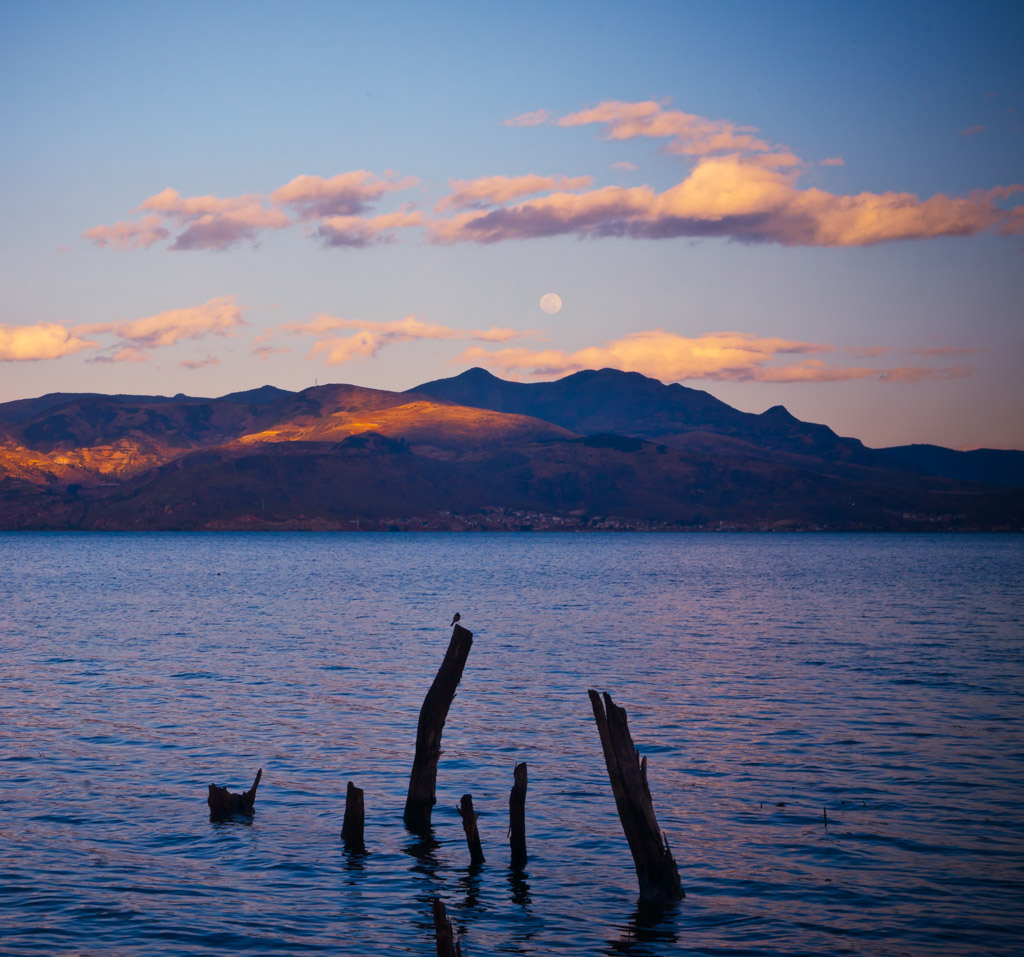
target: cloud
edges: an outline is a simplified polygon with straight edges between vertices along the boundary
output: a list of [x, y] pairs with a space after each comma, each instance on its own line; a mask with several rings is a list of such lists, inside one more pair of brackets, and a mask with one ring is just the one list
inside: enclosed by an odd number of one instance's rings
[[825, 158], [819, 161], [819, 166], [834, 167], [838, 167], [845, 166], [845, 162], [842, 157], [838, 156]]
[[252, 194], [224, 198], [212, 195], [186, 197], [169, 187], [143, 201], [133, 212], [144, 214], [138, 221], [127, 220], [86, 230], [82, 237], [99, 245], [120, 249], [145, 248], [174, 236], [171, 250], [225, 250], [246, 242], [256, 245], [264, 232], [284, 229], [299, 223], [311, 224], [307, 234], [324, 240], [327, 245], [365, 246], [373, 242], [393, 241], [391, 230], [403, 226], [421, 225], [420, 214], [406, 209], [367, 220], [359, 217], [385, 194], [410, 188], [418, 181], [413, 177], [397, 180], [390, 172], [381, 177], [363, 169], [326, 178], [301, 174], [268, 195]]
[[143, 217], [141, 221], [121, 221], [109, 226], [97, 226], [85, 231], [82, 236], [101, 246], [110, 246], [120, 250], [136, 248], [146, 248], [169, 237], [171, 232], [162, 225], [163, 219], [156, 214]]
[[435, 208], [439, 212], [449, 209], [477, 208], [506, 203], [517, 197], [558, 190], [567, 191], [584, 190], [592, 185], [594, 179], [590, 176], [568, 177], [561, 175], [544, 176], [532, 174], [511, 177], [502, 175], [488, 176], [472, 180], [449, 180], [451, 193], [439, 201]]
[[919, 348], [912, 350], [912, 354], [918, 355], [937, 356], [949, 356], [983, 354], [990, 354], [992, 350], [986, 349], [951, 346], [944, 346], [942, 347], [935, 347]]
[[620, 171], [636, 171], [638, 168], [636, 164], [628, 161], [618, 161], [610, 164], [610, 168]]
[[250, 194], [224, 199], [214, 196], [182, 197], [175, 189], [167, 188], [141, 203], [137, 210], [155, 212], [184, 228], [170, 248], [176, 250], [209, 249], [221, 250], [235, 245], [243, 240], [254, 241], [262, 230], [284, 228], [290, 224], [289, 218], [282, 210], [265, 207], [262, 196]]
[[224, 336], [237, 327], [246, 324], [233, 296], [213, 298], [201, 306], [171, 310], [135, 320], [91, 325], [79, 327], [76, 331], [86, 334], [111, 333], [125, 341], [131, 346], [141, 350], [172, 346], [183, 340], [200, 338], [210, 335]]
[[431, 225], [430, 240], [436, 243], [472, 242], [483, 243], [569, 234], [594, 237], [623, 236], [632, 238], [721, 237], [752, 243], [777, 243], [789, 246], [865, 246], [888, 241], [972, 235], [996, 226], [1003, 232], [1019, 231], [1024, 224], [1021, 208], [1004, 212], [994, 202], [1023, 188], [1018, 185], [956, 197], [939, 194], [923, 200], [914, 194], [893, 192], [838, 195], [816, 188], [798, 188], [798, 170], [777, 168], [737, 154], [699, 158], [689, 176], [660, 194], [650, 187], [605, 187], [581, 193], [557, 193], [538, 199], [486, 211], [469, 211]]
[[0, 362], [15, 361], [32, 361], [59, 358], [85, 350], [100, 348], [97, 341], [84, 338], [77, 332], [55, 323], [42, 322], [27, 326], [0, 325]]
[[414, 210], [401, 210], [369, 218], [354, 216], [333, 216], [323, 219], [316, 230], [316, 234], [328, 248], [342, 246], [361, 248], [376, 244], [389, 244], [396, 241], [395, 229], [424, 226], [424, 219], [421, 212]]
[[[412, 314], [399, 320], [377, 321], [336, 317], [326, 314], [317, 314], [310, 321], [286, 323], [280, 330], [290, 334], [323, 336], [311, 349], [308, 358], [322, 357], [326, 365], [342, 364], [354, 359], [375, 357], [384, 347], [403, 342], [427, 340], [468, 339], [487, 342], [506, 342], [524, 335], [516, 330], [493, 327], [487, 330], [462, 330], [438, 324], [425, 322]], [[353, 332], [347, 336], [330, 335], [338, 332]]]
[[639, 137], [666, 138], [670, 140], [667, 150], [677, 154], [699, 156], [739, 151], [750, 152], [767, 152], [773, 149], [766, 141], [755, 136], [756, 127], [740, 126], [725, 120], [715, 120], [673, 109], [667, 109], [655, 101], [627, 102], [610, 100], [603, 102], [596, 107], [569, 114], [556, 121], [558, 125], [564, 127], [600, 124], [603, 139], [623, 140]]
[[984, 125], [973, 125], [965, 128], [959, 134], [960, 137], [970, 137], [984, 132], [986, 128]]
[[524, 113], [512, 118], [503, 121], [503, 125], [511, 127], [518, 127], [535, 126], [543, 124], [549, 121], [551, 114], [546, 109], [540, 109], [535, 111]]
[[264, 362], [268, 361], [271, 356], [281, 354], [286, 354], [292, 351], [289, 347], [258, 346], [252, 349], [252, 353]]
[[196, 370], [211, 366], [215, 366], [220, 364], [220, 359], [210, 354], [207, 358], [196, 360], [184, 360], [178, 363], [179, 367], [191, 370]]
[[397, 182], [389, 173], [382, 177], [363, 169], [336, 175], [327, 179], [311, 175], [300, 175], [273, 192], [270, 198], [276, 204], [292, 207], [302, 220], [339, 216], [347, 217], [361, 214], [367, 211], [371, 204], [389, 192], [407, 189], [416, 184], [417, 179], [411, 176]]
[[506, 373], [536, 377], [559, 376], [586, 369], [607, 367], [639, 372], [664, 381], [700, 379], [786, 383], [811, 382], [830, 382], [872, 378], [894, 382], [968, 375], [974, 370], [965, 368], [939, 369], [916, 367], [885, 369], [834, 365], [817, 358], [803, 358], [786, 362], [787, 357], [836, 352], [833, 346], [735, 332], [711, 333], [696, 337], [686, 337], [655, 328], [570, 353], [554, 349], [507, 348], [492, 352], [480, 347], [467, 348], [459, 358], [464, 361], [479, 363]]

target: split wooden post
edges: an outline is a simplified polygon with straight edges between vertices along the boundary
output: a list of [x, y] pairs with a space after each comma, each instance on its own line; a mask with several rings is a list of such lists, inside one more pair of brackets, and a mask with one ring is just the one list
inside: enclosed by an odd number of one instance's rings
[[678, 870], [667, 842], [657, 824], [647, 780], [647, 758], [640, 760], [629, 731], [626, 710], [614, 704], [608, 692], [603, 696], [591, 689], [589, 694], [603, 749], [607, 768], [621, 823], [633, 857], [638, 878], [641, 900], [663, 903], [670, 903], [685, 897]]
[[527, 863], [527, 857], [525, 827], [525, 804], [527, 789], [527, 763], [516, 763], [514, 770], [514, 783], [509, 797], [511, 866], [516, 869], [523, 869]]
[[365, 853], [364, 832], [364, 791], [349, 781], [347, 785], [346, 804], [341, 833], [341, 838], [345, 845], [347, 850], [357, 853]]
[[432, 907], [437, 957], [462, 957], [460, 944], [451, 921], [447, 916], [445, 905], [439, 898], [433, 898]]
[[469, 793], [462, 796], [460, 804], [457, 808], [462, 819], [471, 861], [471, 865], [475, 866], [485, 862], [477, 827], [477, 815], [474, 810], [472, 797]]
[[422, 705], [418, 722], [415, 753], [404, 814], [405, 825], [413, 832], [429, 831], [433, 806], [436, 802], [436, 780], [442, 732], [450, 706], [460, 682], [472, 643], [472, 632], [456, 624], [444, 659]]
[[260, 768], [255, 777], [252, 787], [241, 795], [232, 793], [225, 787], [210, 784], [208, 791], [208, 803], [211, 819], [220, 819], [227, 818], [237, 815], [252, 816], [254, 812], [254, 804], [259, 783], [261, 779], [262, 769]]

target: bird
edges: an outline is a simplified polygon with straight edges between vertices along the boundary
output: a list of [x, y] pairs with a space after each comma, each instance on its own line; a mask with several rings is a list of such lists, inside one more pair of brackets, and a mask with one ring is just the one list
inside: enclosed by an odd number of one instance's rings
[[462, 619], [460, 613], [456, 612], [453, 617], [451, 624], [453, 626]]

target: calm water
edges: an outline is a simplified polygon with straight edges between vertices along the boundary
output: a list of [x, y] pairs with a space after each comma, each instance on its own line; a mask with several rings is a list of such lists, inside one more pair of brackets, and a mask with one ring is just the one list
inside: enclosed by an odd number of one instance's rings
[[[5, 954], [434, 954], [428, 900], [440, 894], [461, 931], [465, 955], [798, 954], [939, 955], [1018, 954], [1024, 932], [1024, 628], [1024, 538], [1017, 536], [518, 535], [4, 534], [0, 546], [0, 949]], [[656, 810], [679, 863], [688, 898], [661, 919], [637, 912], [635, 874], [617, 819], [586, 691], [606, 689], [628, 709], [633, 736], [646, 756]], [[444, 734], [433, 846], [412, 839], [401, 820], [419, 706], [447, 645], [454, 610], [477, 637]], [[517, 879], [508, 871], [507, 800], [515, 761], [529, 761], [528, 873]], [[243, 791], [260, 765], [265, 769], [253, 823], [211, 824], [204, 800], [211, 780]], [[348, 859], [338, 840], [348, 779], [366, 789], [368, 857]], [[487, 864], [472, 873], [455, 803], [465, 791], [475, 796]]]

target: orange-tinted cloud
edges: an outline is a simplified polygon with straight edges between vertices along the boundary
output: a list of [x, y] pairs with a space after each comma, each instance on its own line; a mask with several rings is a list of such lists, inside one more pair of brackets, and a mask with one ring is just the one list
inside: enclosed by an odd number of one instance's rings
[[629, 161], [618, 161], [610, 164], [610, 168], [620, 171], [635, 171], [638, 169], [637, 165]]
[[316, 230], [316, 234], [326, 246], [334, 247], [341, 246], [360, 248], [375, 244], [388, 244], [396, 241], [396, 230], [425, 225], [422, 213], [416, 210], [401, 210], [368, 218], [357, 216], [332, 216], [322, 219]]
[[584, 190], [593, 184], [593, 177], [581, 176], [572, 178], [561, 175], [545, 176], [533, 174], [512, 177], [501, 175], [483, 177], [472, 180], [455, 180], [448, 182], [452, 192], [436, 204], [436, 210], [478, 208], [506, 203], [513, 199], [523, 196], [558, 190], [565, 191]]
[[276, 204], [293, 208], [301, 220], [306, 220], [337, 216], [355, 216], [366, 212], [372, 204], [388, 192], [410, 188], [417, 182], [415, 177], [407, 177], [399, 182], [387, 173], [384, 178], [366, 170], [356, 170], [326, 178], [310, 175], [300, 175], [273, 192], [270, 198]]
[[566, 375], [580, 370], [607, 367], [639, 372], [664, 381], [698, 379], [772, 382], [776, 383], [829, 382], [873, 378], [889, 381], [916, 381], [923, 378], [946, 378], [970, 374], [973, 370], [960, 367], [949, 369], [914, 367], [882, 369], [861, 366], [849, 367], [829, 363], [817, 358], [787, 359], [791, 356], [834, 353], [836, 349], [826, 344], [802, 342], [735, 332], [715, 333], [690, 338], [655, 328], [570, 353], [555, 349], [508, 348], [492, 352], [480, 347], [470, 347], [459, 356], [460, 360], [482, 364], [509, 374], [541, 377]]
[[559, 126], [567, 127], [600, 123], [602, 137], [613, 140], [624, 140], [636, 137], [650, 137], [670, 140], [667, 151], [684, 155], [699, 156], [730, 152], [767, 152], [773, 149], [770, 144], [754, 135], [757, 131], [755, 127], [737, 125], [725, 120], [715, 120], [673, 109], [668, 109], [654, 101], [637, 102], [605, 101], [597, 106], [564, 116], [557, 121]]
[[1019, 229], [1022, 222], [1018, 210], [1003, 211], [994, 202], [1023, 187], [1013, 186], [956, 197], [940, 194], [923, 200], [913, 194], [892, 192], [838, 195], [816, 188], [798, 188], [798, 170], [776, 168], [736, 154], [700, 158], [687, 178], [661, 193], [649, 187], [606, 187], [582, 193], [557, 193], [538, 199], [486, 211], [464, 213], [431, 225], [430, 239], [438, 244], [466, 241], [482, 243], [568, 234], [593, 237], [626, 236], [633, 238], [724, 237], [746, 242], [771, 242], [793, 246], [864, 246], [888, 241], [971, 235], [997, 226], [1005, 231]]
[[30, 326], [0, 325], [0, 362], [13, 361], [30, 361], [59, 358], [85, 350], [100, 348], [97, 341], [84, 338], [77, 330], [70, 330], [56, 323], [40, 322]]
[[[337, 365], [359, 358], [375, 357], [384, 347], [403, 342], [427, 340], [470, 339], [489, 342], [507, 342], [524, 334], [515, 330], [496, 327], [486, 330], [462, 330], [438, 324], [424, 322], [412, 314], [399, 320], [381, 321], [349, 319], [319, 313], [309, 321], [287, 323], [281, 327], [281, 331], [292, 334], [323, 336], [311, 349], [308, 358], [322, 357], [326, 365]], [[343, 336], [330, 334], [343, 331], [353, 333]]]
[[279, 209], [265, 207], [262, 196], [248, 194], [232, 198], [221, 198], [213, 196], [182, 197], [175, 189], [167, 188], [142, 202], [138, 209], [159, 214], [183, 228], [170, 248], [177, 250], [208, 249], [226, 249], [244, 240], [255, 241], [260, 232], [267, 229], [280, 229], [289, 225], [290, 219]]
[[170, 310], [136, 320], [82, 326], [74, 331], [86, 334], [112, 333], [132, 347], [142, 350], [171, 346], [183, 340], [201, 338], [208, 335], [224, 336], [234, 329], [245, 324], [234, 296], [213, 298], [201, 306]]
[[171, 232], [163, 225], [162, 217], [154, 214], [145, 216], [139, 221], [122, 221], [109, 226], [98, 226], [85, 231], [83, 236], [100, 246], [111, 246], [120, 250], [135, 248], [146, 248], [169, 237]]
[[837, 156], [825, 158], [819, 161], [819, 165], [831, 167], [834, 166], [844, 166], [845, 163], [842, 157]]

